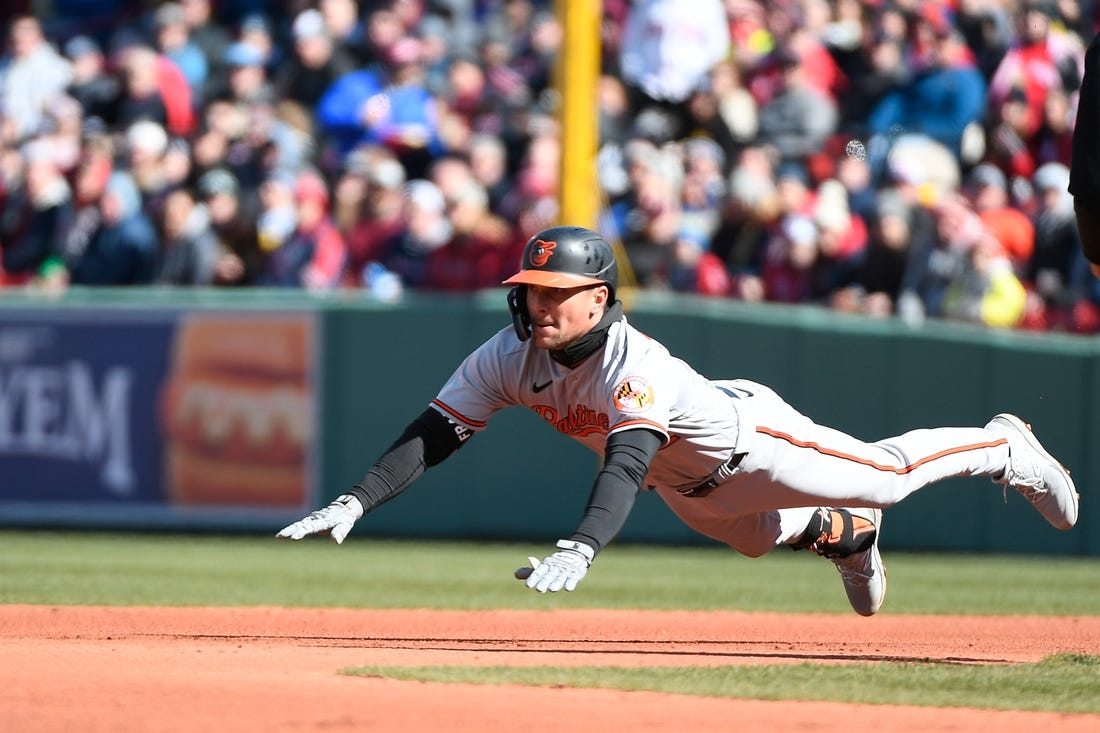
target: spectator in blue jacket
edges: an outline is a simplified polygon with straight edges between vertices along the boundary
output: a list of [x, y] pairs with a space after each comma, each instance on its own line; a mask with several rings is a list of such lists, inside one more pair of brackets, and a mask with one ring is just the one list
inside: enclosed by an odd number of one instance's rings
[[920, 66], [909, 82], [887, 94], [875, 107], [868, 120], [868, 130], [874, 136], [889, 138], [900, 132], [923, 134], [944, 145], [956, 155], [961, 155], [963, 135], [968, 126], [981, 122], [987, 109], [987, 83], [973, 60], [973, 55], [955, 29], [948, 26], [934, 30], [934, 36], [927, 45], [925, 58], [915, 60]]
[[406, 36], [389, 49], [384, 68], [371, 67], [354, 71], [341, 77], [324, 93], [316, 109], [317, 119], [321, 129], [342, 155], [360, 145], [383, 145], [395, 153], [411, 176], [423, 175], [432, 159], [445, 151], [439, 136], [437, 102], [424, 86], [424, 71], [420, 55], [420, 41]]

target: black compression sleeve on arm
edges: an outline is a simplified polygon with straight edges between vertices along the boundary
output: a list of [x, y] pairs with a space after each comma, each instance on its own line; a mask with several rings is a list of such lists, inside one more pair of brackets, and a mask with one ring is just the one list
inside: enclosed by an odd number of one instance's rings
[[1090, 263], [1100, 264], [1100, 197], [1100, 121], [1100, 34], [1096, 34], [1092, 40], [1086, 52], [1073, 133], [1068, 190], [1073, 197], [1077, 227], [1084, 255]]
[[664, 440], [662, 435], [647, 429], [631, 429], [612, 434], [606, 444], [604, 465], [597, 476], [583, 517], [577, 529], [568, 539], [579, 541], [591, 546], [597, 553], [614, 539], [621, 529], [634, 505], [637, 495], [651, 462]]
[[1070, 175], [1068, 190], [1075, 200], [1095, 205], [1100, 199], [1100, 130], [1097, 125], [1100, 121], [1100, 34], [1096, 34], [1090, 43], [1083, 61], [1083, 74], [1079, 90], [1077, 108], [1071, 143]]
[[463, 445], [465, 441], [472, 433], [464, 427], [454, 423], [433, 408], [428, 408], [410, 423], [399, 438], [391, 445], [375, 463], [360, 482], [348, 492], [357, 497], [367, 512], [398, 495], [416, 480], [427, 468], [438, 464]]
[[1083, 254], [1090, 263], [1100, 264], [1100, 201], [1089, 202], [1082, 198], [1074, 199], [1074, 207], [1076, 223]]

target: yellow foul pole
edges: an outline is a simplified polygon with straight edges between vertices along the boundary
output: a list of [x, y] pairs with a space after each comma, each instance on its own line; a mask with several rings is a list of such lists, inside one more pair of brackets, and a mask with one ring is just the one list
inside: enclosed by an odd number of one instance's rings
[[556, 0], [556, 11], [565, 32], [556, 70], [556, 84], [561, 102], [560, 113], [562, 144], [560, 186], [560, 223], [595, 228], [600, 202], [596, 165], [599, 127], [597, 105], [597, 86], [600, 69], [600, 46], [601, 0]]

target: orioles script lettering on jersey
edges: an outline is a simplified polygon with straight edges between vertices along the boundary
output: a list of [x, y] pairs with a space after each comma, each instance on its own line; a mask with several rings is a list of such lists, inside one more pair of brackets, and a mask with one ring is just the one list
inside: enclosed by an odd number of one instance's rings
[[537, 405], [532, 408], [537, 414], [555, 426], [558, 431], [567, 435], [585, 436], [595, 433], [608, 433], [610, 425], [610, 420], [607, 413], [598, 412], [587, 406], [578, 404], [572, 407], [567, 414], [559, 419], [559, 414], [552, 406], [544, 405]]

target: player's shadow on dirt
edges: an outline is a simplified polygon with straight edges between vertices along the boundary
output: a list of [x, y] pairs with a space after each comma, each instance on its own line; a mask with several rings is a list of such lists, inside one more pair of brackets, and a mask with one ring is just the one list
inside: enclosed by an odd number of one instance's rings
[[816, 662], [885, 662], [921, 664], [979, 665], [1016, 663], [1009, 659], [950, 656], [939, 657], [816, 650], [805, 644], [799, 645], [784, 640], [740, 641], [693, 639], [663, 640], [540, 639], [444, 638], [380, 637], [355, 637], [264, 635], [231, 636], [221, 635], [188, 635], [189, 638], [208, 638], [240, 641], [244, 639], [273, 640], [323, 647], [363, 648], [516, 654], [617, 655], [629, 656], [640, 655], [671, 658], [697, 658], [742, 660], [749, 659], [788, 660]]
[[[498, 640], [490, 640], [483, 644], [473, 640], [456, 640], [459, 644], [448, 644], [443, 640], [406, 640], [407, 644], [399, 644], [401, 640], [391, 639], [385, 644], [351, 645], [420, 650], [426, 650], [542, 654], [652, 656], [675, 658], [743, 659], [780, 659], [815, 662], [894, 662], [898, 663], [971, 665], [980, 664], [1013, 664], [1012, 660], [962, 657], [937, 657], [857, 653], [828, 653], [809, 651], [777, 651], [773, 649], [789, 642], [738, 642], [736, 646], [759, 646], [771, 648], [742, 651], [706, 649], [653, 649], [654, 645], [663, 642], [639, 641], [634, 648], [631, 642], [579, 642], [583, 644], [595, 644], [597, 648], [578, 646], [576, 641], [565, 642], [551, 641], [544, 646], [538, 641], [525, 641], [522, 646], [504, 645]], [[675, 641], [662, 643], [681, 645], [699, 644], [703, 645], [726, 644], [730, 642]]]

